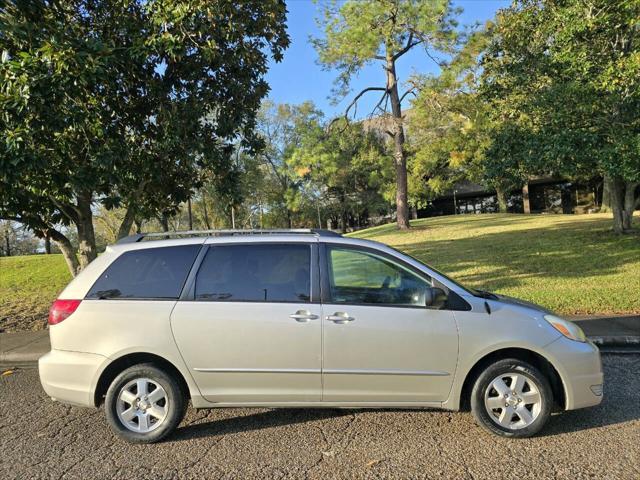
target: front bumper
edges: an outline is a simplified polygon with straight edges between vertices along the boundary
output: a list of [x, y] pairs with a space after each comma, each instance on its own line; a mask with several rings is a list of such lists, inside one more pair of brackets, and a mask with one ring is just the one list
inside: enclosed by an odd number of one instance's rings
[[94, 397], [96, 377], [107, 357], [95, 354], [58, 350], [53, 349], [38, 360], [40, 381], [46, 393], [55, 400], [69, 404], [90, 407], [95, 406]]
[[600, 404], [603, 398], [603, 385], [604, 379], [602, 368], [600, 353], [597, 347], [591, 342], [581, 343], [562, 337], [544, 348], [554, 359], [553, 363], [561, 377], [565, 393], [565, 410], [571, 410], [594, 406]]

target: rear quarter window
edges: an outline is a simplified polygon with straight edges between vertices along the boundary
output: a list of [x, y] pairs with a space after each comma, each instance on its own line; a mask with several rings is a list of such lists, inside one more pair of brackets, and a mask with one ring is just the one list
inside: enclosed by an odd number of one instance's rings
[[152, 248], [128, 251], [119, 256], [102, 274], [95, 283], [87, 295], [86, 299], [178, 299], [190, 269], [202, 245], [187, 245], [182, 246]]

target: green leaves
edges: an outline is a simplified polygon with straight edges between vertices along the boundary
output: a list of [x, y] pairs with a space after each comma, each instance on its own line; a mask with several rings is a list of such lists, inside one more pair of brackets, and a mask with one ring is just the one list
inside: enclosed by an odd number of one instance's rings
[[18, 217], [34, 229], [61, 213], [70, 221], [78, 195], [86, 193], [110, 207], [124, 205], [135, 209], [139, 219], [171, 211], [197, 188], [206, 174], [223, 177], [231, 168], [232, 145], [240, 140], [248, 151], [258, 146], [253, 130], [260, 102], [268, 90], [263, 78], [270, 56], [279, 59], [289, 42], [285, 29], [286, 8], [283, 1], [180, 0], [102, 0], [55, 2], [36, 1], [32, 2], [7, 1], [0, 12], [0, 134], [4, 140], [0, 144], [0, 216]]
[[494, 118], [507, 117], [514, 123], [513, 132], [518, 132], [520, 142], [536, 155], [521, 155], [524, 167], [531, 173], [545, 172], [571, 176], [592, 176], [596, 174], [614, 174], [630, 180], [640, 179], [640, 163], [631, 152], [640, 132], [640, 78], [637, 24], [640, 17], [640, 4], [632, 1], [609, 2], [604, 0], [586, 3], [575, 0], [568, 2], [521, 2], [502, 12], [495, 26], [493, 40], [483, 63], [484, 70], [482, 92], [484, 98], [491, 102]]
[[312, 39], [321, 63], [329, 68], [338, 70], [339, 74], [336, 80], [337, 95], [345, 95], [348, 91], [351, 79], [362, 68], [370, 62], [395, 60], [408, 50], [419, 45], [441, 52], [451, 52], [457, 35], [455, 29], [456, 24], [455, 17], [459, 11], [451, 8], [449, 0], [422, 1], [418, 0], [355, 0], [340, 2], [335, 0], [324, 5], [321, 17], [318, 22], [324, 31], [324, 38]]
[[329, 126], [317, 123], [308, 128], [301, 137], [298, 147], [293, 150], [287, 162], [300, 179], [305, 182], [311, 196], [320, 198], [325, 210], [331, 212], [342, 220], [349, 217], [358, 218], [366, 212], [372, 214], [386, 211], [387, 203], [383, 196], [392, 181], [391, 163], [385, 148], [384, 141], [371, 132], [366, 131], [361, 123], [350, 123], [340, 120]]

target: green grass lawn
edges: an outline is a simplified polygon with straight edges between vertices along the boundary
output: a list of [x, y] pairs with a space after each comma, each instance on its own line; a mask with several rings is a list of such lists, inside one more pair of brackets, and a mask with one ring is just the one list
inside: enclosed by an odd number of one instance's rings
[[565, 315], [580, 314], [640, 313], [640, 232], [624, 236], [618, 236], [611, 232], [611, 216], [606, 214], [584, 215], [536, 215], [493, 214], [489, 215], [460, 215], [416, 220], [411, 223], [414, 228], [406, 232], [399, 232], [394, 225], [386, 225], [356, 232], [352, 236], [380, 241], [406, 252], [446, 273], [466, 285], [517, 297], [537, 303]]
[[[611, 232], [611, 219], [609, 215], [465, 215], [423, 219], [412, 222], [413, 228], [407, 232], [398, 232], [392, 224], [356, 232], [353, 236], [381, 241], [404, 251], [441, 270], [467, 285], [518, 297], [535, 302], [563, 314], [640, 313], [640, 233], [619, 237]], [[0, 258], [0, 328], [7, 331], [45, 328], [48, 307], [71, 278], [61, 255], [38, 255], [6, 258]]]
[[51, 255], [38, 255], [11, 257], [0, 257], [0, 328], [7, 331], [22, 330], [35, 330], [44, 328], [47, 322], [48, 310], [53, 301], [70, 280], [71, 276], [62, 255], [53, 254]]

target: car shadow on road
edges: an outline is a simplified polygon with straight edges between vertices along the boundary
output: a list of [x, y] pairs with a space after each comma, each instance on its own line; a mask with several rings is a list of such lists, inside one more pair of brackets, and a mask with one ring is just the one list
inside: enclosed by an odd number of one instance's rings
[[[214, 420], [209, 422], [197, 423], [183, 426], [177, 430], [171, 439], [178, 441], [204, 437], [213, 437], [249, 431], [253, 431], [321, 420], [337, 418], [354, 414], [354, 410], [329, 408], [278, 408], [265, 411], [261, 410], [250, 414]], [[215, 415], [214, 412], [208, 415]]]

